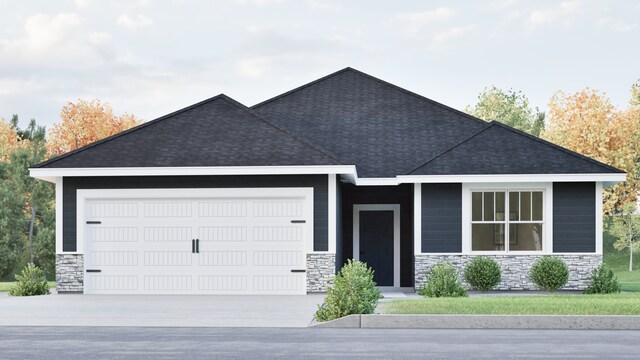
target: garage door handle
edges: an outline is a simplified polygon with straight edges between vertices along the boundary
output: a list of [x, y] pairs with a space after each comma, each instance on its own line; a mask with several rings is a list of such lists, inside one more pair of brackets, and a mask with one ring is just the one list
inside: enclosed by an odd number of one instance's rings
[[99, 269], [87, 269], [86, 272], [89, 273], [99, 273], [102, 271]]
[[306, 223], [306, 220], [291, 220], [291, 223]]
[[196, 243], [194, 244], [196, 244], [196, 248], [194, 249], [196, 249], [196, 253], [199, 253], [199, 239], [196, 239]]
[[86, 221], [86, 224], [101, 224], [101, 221]]
[[303, 273], [307, 271], [304, 269], [292, 269], [291, 272], [294, 273]]
[[192, 239], [192, 253], [195, 253], [195, 239]]

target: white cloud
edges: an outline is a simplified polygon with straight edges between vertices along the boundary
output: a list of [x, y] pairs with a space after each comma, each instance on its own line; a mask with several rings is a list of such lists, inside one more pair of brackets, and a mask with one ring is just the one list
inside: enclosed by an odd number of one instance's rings
[[577, 1], [567, 1], [560, 3], [557, 7], [540, 10], [536, 10], [531, 13], [529, 17], [530, 23], [534, 25], [542, 25], [557, 22], [561, 22], [564, 26], [571, 24], [574, 16], [579, 13], [582, 8], [582, 2], [575, 0]]
[[332, 2], [324, 0], [307, 0], [307, 3], [309, 7], [313, 10], [324, 11], [335, 11], [333, 12], [341, 11], [344, 9], [342, 4], [340, 3]]
[[89, 5], [90, 0], [74, 0], [74, 2], [78, 8], [87, 8]]
[[270, 57], [251, 57], [238, 60], [235, 65], [236, 71], [241, 75], [248, 78], [258, 78], [268, 71], [274, 60]]
[[250, 5], [263, 6], [277, 4], [285, 2], [287, 0], [235, 0], [235, 2], [241, 4], [246, 5]]
[[137, 30], [141, 28], [150, 26], [154, 23], [152, 19], [144, 15], [138, 15], [135, 19], [131, 17], [127, 14], [123, 14], [118, 17], [117, 22], [120, 26], [127, 28], [131, 30]]
[[455, 15], [455, 11], [451, 8], [447, 7], [441, 7], [433, 10], [413, 13], [401, 14], [396, 17], [404, 23], [404, 29], [407, 33], [414, 34], [418, 33], [424, 26], [430, 23], [443, 21], [449, 19]]
[[468, 25], [470, 26], [456, 27], [452, 28], [445, 31], [435, 33], [433, 37], [434, 44], [441, 45], [450, 41], [468, 34], [476, 29], [474, 25]]
[[622, 21], [607, 17], [603, 18], [597, 19], [597, 26], [604, 28], [609, 28], [615, 31], [620, 32], [626, 32], [639, 27], [637, 23], [632, 24], [626, 23]]

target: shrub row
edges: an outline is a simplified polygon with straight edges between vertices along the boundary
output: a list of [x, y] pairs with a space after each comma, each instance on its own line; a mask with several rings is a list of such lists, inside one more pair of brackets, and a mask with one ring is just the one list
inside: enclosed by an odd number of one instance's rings
[[[463, 288], [458, 276], [458, 271], [451, 263], [440, 262], [428, 271], [425, 285], [418, 293], [422, 295], [432, 297], [450, 297], [467, 296], [467, 292]], [[551, 292], [556, 291], [566, 285], [569, 277], [569, 269], [561, 258], [549, 256], [544, 256], [533, 264], [530, 273], [531, 280], [540, 289]], [[493, 259], [483, 256], [473, 258], [466, 266], [462, 276], [472, 289], [485, 292], [493, 288], [501, 282], [501, 271], [497, 262]], [[620, 292], [620, 285], [612, 270], [603, 264], [592, 271], [592, 278], [588, 287], [584, 292], [588, 294], [597, 294], [616, 293]]]

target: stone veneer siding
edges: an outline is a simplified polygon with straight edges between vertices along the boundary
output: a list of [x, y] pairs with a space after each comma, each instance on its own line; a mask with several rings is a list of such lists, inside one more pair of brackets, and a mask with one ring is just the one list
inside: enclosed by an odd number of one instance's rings
[[67, 292], [83, 292], [84, 274], [83, 254], [56, 254], [56, 289], [58, 293]]
[[325, 292], [327, 285], [331, 285], [335, 274], [335, 254], [307, 254], [307, 266], [306, 270], [307, 278], [307, 292], [311, 293], [318, 292]]
[[[487, 255], [497, 261], [500, 266], [502, 274], [502, 280], [493, 290], [537, 290], [537, 287], [530, 281], [529, 274], [532, 265], [537, 260], [544, 255]], [[552, 255], [560, 258], [566, 263], [569, 269], [569, 279], [563, 290], [583, 290], [587, 287], [590, 280], [592, 270], [602, 263], [602, 255], [566, 255], [559, 254]], [[462, 272], [466, 264], [474, 257], [480, 255], [415, 255], [415, 289], [418, 290], [424, 286], [427, 270], [439, 262], [444, 261], [449, 262], [456, 266], [460, 271], [460, 277], [464, 286], [469, 288], [462, 278]]]

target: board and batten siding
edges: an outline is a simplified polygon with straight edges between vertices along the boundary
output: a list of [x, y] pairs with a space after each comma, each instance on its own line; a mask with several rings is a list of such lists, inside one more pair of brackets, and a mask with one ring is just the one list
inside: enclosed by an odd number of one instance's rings
[[456, 183], [451, 184], [422, 184], [421, 196], [422, 206], [421, 221], [422, 219], [422, 253], [458, 253], [462, 251], [462, 184]]
[[266, 175], [262, 176], [162, 176], [140, 177], [65, 177], [63, 184], [63, 252], [74, 252], [77, 248], [76, 190], [81, 189], [142, 189], [165, 188], [247, 188], [304, 187], [312, 187], [314, 191], [314, 251], [328, 251], [328, 192], [327, 175]]
[[596, 188], [595, 183], [591, 182], [583, 183], [563, 183], [553, 183], [553, 253], [580, 252], [596, 252]]

